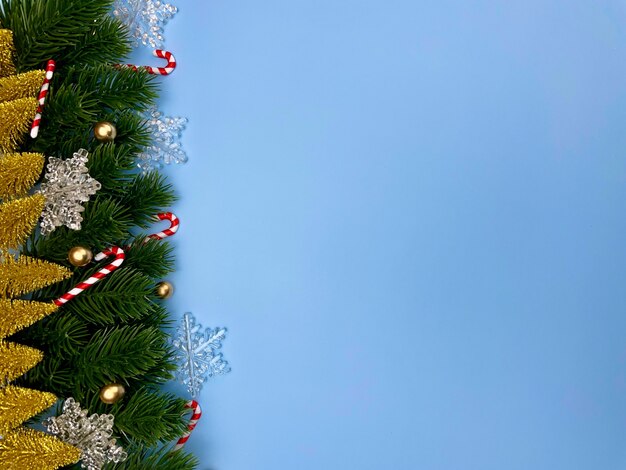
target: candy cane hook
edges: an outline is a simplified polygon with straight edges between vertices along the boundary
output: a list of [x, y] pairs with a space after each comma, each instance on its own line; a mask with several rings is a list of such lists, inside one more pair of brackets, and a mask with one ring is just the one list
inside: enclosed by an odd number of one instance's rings
[[189, 422], [187, 431], [177, 442], [172, 451], [178, 450], [182, 448], [188, 440], [192, 432], [195, 428], [200, 418], [201, 418], [202, 412], [200, 405], [194, 400], [190, 400], [185, 406], [185, 408], [192, 409], [193, 413], [191, 417]]
[[[148, 73], [156, 75], [168, 75], [172, 73], [176, 67], [176, 60], [174, 56], [171, 52], [158, 49], [156, 49], [153, 53], [154, 56], [167, 60], [167, 63], [165, 67], [142, 66]], [[137, 66], [130, 64], [125, 65], [125, 67], [131, 68], [136, 71], [138, 68]]]
[[125, 258], [125, 253], [121, 248], [114, 246], [103, 251], [97, 254], [94, 258], [95, 261], [99, 261], [113, 255], [115, 257], [112, 262], [95, 273], [85, 281], [80, 283], [57, 299], [53, 301], [57, 306], [61, 306], [75, 297], [99, 281], [118, 268], [123, 262]]
[[33, 139], [37, 137], [38, 135], [43, 110], [45, 102], [49, 89], [49, 85], [54, 73], [55, 67], [55, 61], [50, 59], [47, 63], [45, 76], [38, 97], [38, 108], [37, 106], [36, 114], [31, 126], [31, 130], [30, 134]]
[[164, 212], [156, 215], [157, 220], [166, 220], [170, 221], [170, 226], [169, 228], [157, 233], [149, 235], [146, 240], [151, 239], [163, 239], [167, 237], [173, 236], [178, 230], [179, 226], [179, 220], [176, 215], [170, 212]]

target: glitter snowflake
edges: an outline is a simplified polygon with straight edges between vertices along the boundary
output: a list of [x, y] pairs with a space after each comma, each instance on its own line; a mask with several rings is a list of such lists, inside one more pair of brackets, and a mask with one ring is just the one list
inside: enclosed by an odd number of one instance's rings
[[80, 230], [84, 208], [81, 204], [88, 201], [91, 195], [95, 194], [101, 187], [100, 183], [89, 175], [86, 165], [88, 158], [88, 153], [85, 149], [81, 149], [73, 154], [72, 158], [65, 159], [50, 157], [44, 181], [41, 185], [39, 192], [45, 196], [46, 202], [42, 215], [40, 226], [42, 235], [48, 235], [58, 227], [65, 226], [73, 230]]
[[154, 108], [146, 113], [145, 117], [147, 126], [152, 136], [152, 143], [145, 151], [138, 156], [137, 166], [145, 172], [161, 168], [166, 164], [175, 163], [180, 164], [187, 161], [187, 156], [183, 149], [180, 140], [187, 123], [187, 119], [182, 117], [173, 117], [165, 116]]
[[163, 34], [163, 30], [167, 22], [177, 13], [178, 9], [173, 5], [156, 0], [116, 0], [113, 7], [113, 15], [124, 24], [127, 26], [132, 36], [135, 40], [136, 45], [142, 44], [154, 48], [162, 48], [164, 39]]
[[192, 397], [196, 397], [199, 393], [204, 382], [212, 377], [230, 372], [228, 362], [224, 360], [222, 354], [218, 352], [226, 335], [226, 328], [206, 328], [203, 332], [201, 325], [196, 323], [194, 316], [190, 313], [185, 313], [181, 325], [178, 329], [172, 342], [176, 352], [176, 359], [179, 365], [177, 376], [182, 383], [186, 386]]
[[88, 411], [80, 408], [80, 403], [69, 397], [63, 404], [63, 412], [60, 416], [47, 418], [43, 423], [49, 432], [66, 443], [76, 447], [81, 451], [81, 467], [90, 470], [101, 470], [106, 463], [111, 462], [117, 463], [122, 462], [126, 459], [127, 455], [123, 448], [117, 445], [116, 440], [111, 438], [114, 420], [113, 415], [101, 415], [95, 414], [88, 416]]

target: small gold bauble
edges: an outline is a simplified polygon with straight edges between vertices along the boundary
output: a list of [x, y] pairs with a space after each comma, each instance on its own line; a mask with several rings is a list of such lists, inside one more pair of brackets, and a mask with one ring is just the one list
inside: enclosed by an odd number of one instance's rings
[[170, 298], [173, 294], [174, 292], [174, 288], [172, 284], [170, 282], [166, 281], [162, 281], [157, 284], [156, 289], [156, 295], [161, 299], [166, 299]]
[[84, 266], [91, 262], [93, 258], [93, 254], [90, 249], [82, 246], [75, 246], [69, 250], [68, 255], [68, 260], [73, 266], [80, 267]]
[[125, 387], [121, 384], [108, 384], [101, 388], [99, 396], [101, 401], [106, 404], [115, 404], [124, 396], [125, 392]]
[[94, 129], [94, 135], [97, 140], [101, 142], [111, 142], [115, 139], [117, 134], [116, 127], [112, 123], [105, 121], [100, 121], [95, 124]]

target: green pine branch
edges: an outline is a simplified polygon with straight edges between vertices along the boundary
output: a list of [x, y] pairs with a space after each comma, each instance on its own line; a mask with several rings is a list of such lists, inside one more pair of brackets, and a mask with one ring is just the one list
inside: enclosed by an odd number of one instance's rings
[[169, 443], [178, 439], [186, 431], [186, 423], [189, 417], [189, 410], [185, 408], [185, 400], [178, 399], [174, 395], [143, 387], [127, 391], [127, 398], [123, 404], [119, 403], [112, 405], [107, 405], [101, 402], [96, 392], [85, 397], [85, 403], [89, 405], [89, 409], [95, 413], [112, 413], [115, 417], [115, 425], [116, 433], [128, 442], [137, 442], [144, 446], [152, 447], [164, 443]]
[[191, 470], [197, 467], [199, 463], [193, 455], [186, 453], [182, 449], [172, 453], [169, 448], [166, 447], [156, 452], [152, 452], [144, 450], [134, 451], [125, 462], [117, 464], [109, 464], [104, 467], [105, 470]]
[[[2, 27], [13, 30], [16, 50], [16, 65], [19, 72], [43, 67], [49, 58], [57, 60], [59, 69], [67, 65], [117, 63], [123, 59], [130, 51], [126, 33], [122, 25], [118, 22], [107, 19], [113, 0], [18, 0], [1, 0], [0, 5], [0, 23]], [[114, 30], [112, 24], [118, 24], [117, 34], [112, 34]]]

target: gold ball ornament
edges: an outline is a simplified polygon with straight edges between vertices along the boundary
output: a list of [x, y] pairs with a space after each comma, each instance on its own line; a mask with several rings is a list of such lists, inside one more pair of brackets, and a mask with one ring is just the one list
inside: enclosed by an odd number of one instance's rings
[[157, 284], [156, 289], [156, 295], [161, 299], [166, 299], [170, 298], [173, 294], [174, 292], [174, 288], [172, 284], [170, 282], [166, 281], [162, 281]]
[[80, 267], [84, 266], [88, 264], [92, 261], [93, 257], [92, 251], [88, 248], [81, 246], [75, 246], [69, 250], [68, 255], [68, 260], [73, 266]]
[[101, 142], [112, 142], [116, 138], [117, 132], [116, 127], [111, 122], [103, 121], [99, 121], [94, 126], [94, 135], [97, 140]]
[[101, 388], [99, 396], [101, 401], [106, 404], [114, 404], [118, 402], [125, 394], [125, 387], [121, 384], [108, 384]]

